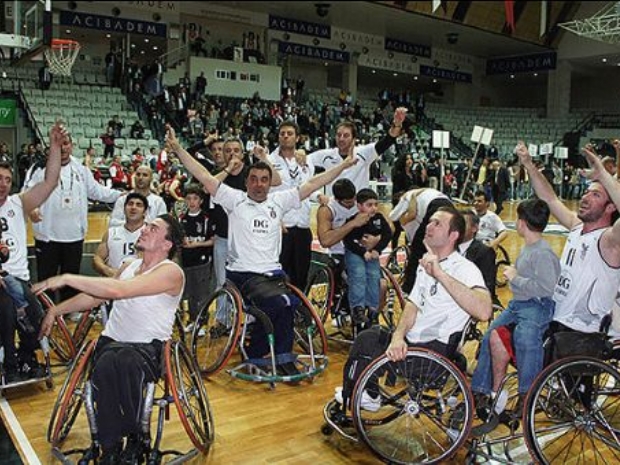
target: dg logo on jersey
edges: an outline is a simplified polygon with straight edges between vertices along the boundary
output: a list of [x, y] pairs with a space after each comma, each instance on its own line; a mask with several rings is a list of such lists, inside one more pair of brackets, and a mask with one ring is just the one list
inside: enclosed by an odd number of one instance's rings
[[271, 226], [271, 222], [268, 218], [263, 215], [256, 217], [251, 220], [251, 232], [257, 234], [268, 234]]

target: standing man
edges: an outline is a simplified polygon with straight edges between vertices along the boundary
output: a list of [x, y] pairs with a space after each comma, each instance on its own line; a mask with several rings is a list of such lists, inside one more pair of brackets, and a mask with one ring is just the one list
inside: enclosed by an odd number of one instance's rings
[[[45, 202], [38, 208], [31, 212], [30, 217], [33, 223], [33, 231], [35, 239], [35, 250], [37, 261], [37, 273], [39, 282], [57, 274], [66, 272], [79, 273], [83, 249], [83, 244], [88, 228], [88, 199], [109, 203], [115, 202], [122, 193], [108, 188], [96, 182], [90, 170], [72, 156], [73, 143], [69, 134], [65, 137], [68, 141], [61, 146], [61, 166], [59, 183]], [[35, 171], [26, 186], [28, 187], [42, 181], [46, 175], [46, 168]], [[61, 294], [64, 301], [73, 291], [64, 289]]]
[[[142, 253], [142, 257], [122, 267], [117, 278], [88, 277], [72, 274], [64, 274], [46, 279], [32, 288], [37, 292], [71, 286], [81, 293], [49, 310], [41, 326], [41, 335], [49, 335], [56, 316], [90, 309], [108, 300], [114, 300], [113, 309], [95, 349], [91, 379], [93, 387], [93, 399], [96, 406], [95, 415], [102, 452], [99, 464], [112, 465], [123, 463], [142, 463], [142, 439], [140, 435], [140, 415], [146, 383], [159, 379], [161, 371], [161, 355], [164, 342], [171, 339], [176, 309], [180, 301], [184, 284], [183, 270], [171, 260], [183, 241], [183, 232], [177, 221], [169, 215], [163, 215], [145, 226], [136, 244], [136, 249]], [[123, 452], [123, 440], [125, 436], [128, 441]]]
[[126, 260], [137, 257], [137, 252], [135, 246], [145, 222], [145, 215], [148, 210], [148, 201], [146, 197], [139, 193], [135, 192], [130, 192], [124, 199], [124, 215], [125, 221], [123, 225], [119, 226], [110, 226], [104, 234], [93, 258], [93, 267], [101, 276], [110, 277], [116, 276], [119, 270]]
[[[183, 149], [174, 134], [173, 130], [169, 129], [167, 142], [171, 149], [176, 152], [184, 165], [213, 197], [213, 201], [221, 205], [228, 215], [230, 226], [229, 230], [227, 276], [240, 290], [246, 282], [257, 276], [283, 276], [282, 266], [279, 262], [282, 238], [281, 222], [284, 215], [293, 208], [299, 208], [302, 201], [315, 191], [332, 181], [344, 170], [354, 165], [357, 161], [352, 154], [335, 167], [319, 175], [315, 176], [298, 188], [289, 189], [270, 194], [272, 168], [264, 162], [259, 162], [249, 167], [246, 183], [247, 193], [227, 186], [214, 177], [196, 160]], [[294, 336], [293, 325], [294, 305], [281, 303], [281, 298], [276, 299], [265, 299], [261, 306], [261, 310], [266, 313], [273, 323], [276, 355], [290, 353], [292, 349]], [[258, 323], [253, 330], [247, 353], [249, 358], [261, 358], [269, 353], [269, 346], [264, 327]], [[289, 374], [296, 369], [292, 363], [283, 363], [280, 369]]]
[[[301, 204], [300, 208], [292, 209], [283, 216], [283, 227], [282, 250], [280, 254], [280, 263], [293, 284], [300, 289], [305, 289], [311, 259], [312, 233], [310, 226], [311, 205], [309, 199], [304, 199]], [[284, 121], [279, 128], [279, 146], [270, 154], [269, 159], [273, 167], [279, 174], [283, 184], [273, 189], [272, 192], [299, 187], [309, 180], [314, 174], [314, 167], [303, 151], [296, 151], [299, 129], [297, 124], [291, 121]]]
[[[151, 168], [145, 165], [141, 165], [136, 170], [134, 174], [134, 189], [130, 192], [139, 194], [147, 199], [147, 210], [145, 214], [145, 221], [149, 222], [162, 215], [168, 212], [163, 198], [150, 190], [153, 179], [153, 172]], [[126, 199], [120, 196], [116, 201], [112, 212], [110, 216], [109, 226], [120, 226], [124, 224], [126, 219], [125, 211]]]
[[[3, 269], [18, 280], [29, 303], [26, 309], [27, 316], [34, 327], [38, 326], [43, 312], [29, 287], [30, 276], [28, 262], [26, 219], [30, 212], [40, 206], [48, 197], [57, 185], [60, 169], [62, 147], [71, 143], [68, 135], [62, 125], [57, 123], [50, 129], [50, 155], [47, 161], [44, 177], [30, 188], [19, 194], [11, 194], [13, 175], [12, 167], [6, 163], [0, 163], [0, 226], [4, 243], [10, 248], [9, 259], [3, 265]], [[8, 383], [22, 380], [32, 376], [39, 376], [36, 359], [34, 352], [38, 345], [35, 335], [20, 332], [19, 354], [15, 344], [16, 316], [13, 301], [2, 284], [2, 280], [0, 276], [0, 342], [4, 352], [4, 363], [5, 378]]]
[[[406, 116], [407, 109], [400, 107], [395, 110], [393, 123], [387, 135], [375, 143], [358, 146], [355, 145], [357, 136], [357, 129], [354, 123], [347, 121], [340, 123], [336, 128], [336, 148], [319, 150], [309, 155], [310, 162], [316, 167], [327, 169], [337, 166], [353, 149], [355, 156], [359, 162], [341, 173], [338, 178], [346, 178], [352, 181], [357, 191], [369, 187], [370, 175], [370, 168], [374, 161], [390, 147], [400, 135], [402, 131], [402, 126]], [[327, 186], [327, 194], [332, 196], [332, 182]]]
[[490, 197], [484, 191], [480, 190], [475, 193], [474, 202], [474, 208], [480, 219], [479, 229], [477, 234], [477, 238], [489, 246], [496, 250], [498, 245], [502, 243], [508, 236], [508, 230], [497, 214], [489, 210], [490, 202]]

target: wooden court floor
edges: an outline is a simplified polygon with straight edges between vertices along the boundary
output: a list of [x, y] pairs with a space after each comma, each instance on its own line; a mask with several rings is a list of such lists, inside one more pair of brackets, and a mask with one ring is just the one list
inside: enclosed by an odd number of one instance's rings
[[[267, 386], [234, 379], [224, 372], [205, 382], [215, 422], [215, 441], [208, 455], [196, 458], [189, 463], [219, 464], [369, 464], [378, 462], [364, 446], [350, 442], [334, 433], [331, 437], [322, 436], [320, 429], [323, 424], [322, 408], [334, 396], [334, 388], [342, 384], [342, 370], [348, 347], [331, 344], [330, 349], [330, 362], [326, 371], [312, 383], [304, 383], [294, 386], [282, 384], [272, 391]], [[43, 384], [25, 387], [20, 390], [6, 391], [5, 395], [9, 405], [40, 463], [54, 463], [45, 436], [51, 411], [65, 375], [61, 370], [57, 369], [54, 391], [47, 391]], [[186, 449], [191, 446], [174, 411], [165, 427], [164, 448]], [[86, 421], [82, 411], [66, 443], [65, 448], [85, 446], [88, 440]], [[107, 223], [106, 214], [98, 213], [90, 215], [89, 240], [99, 240]], [[505, 244], [513, 260], [518, 254], [523, 242], [515, 232], [511, 232]], [[545, 235], [558, 255], [563, 247], [564, 237], [559, 235]], [[515, 221], [516, 204], [507, 204], [502, 216], [505, 221]], [[510, 298], [509, 291], [503, 288], [498, 291], [504, 305]], [[463, 449], [450, 463], [464, 463], [465, 453]], [[19, 432], [15, 430], [10, 433], [14, 436]]]

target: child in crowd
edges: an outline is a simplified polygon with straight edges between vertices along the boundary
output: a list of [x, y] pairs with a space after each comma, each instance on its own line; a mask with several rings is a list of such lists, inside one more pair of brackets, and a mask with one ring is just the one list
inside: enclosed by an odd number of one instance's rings
[[529, 199], [518, 204], [516, 228], [519, 235], [524, 238], [525, 244], [516, 261], [515, 266], [507, 267], [504, 274], [509, 283], [513, 296], [506, 309], [496, 318], [483, 338], [477, 366], [472, 379], [472, 389], [476, 396], [479, 415], [484, 417], [489, 414], [485, 411], [491, 399], [497, 395], [509, 361], [515, 362], [517, 367], [519, 400], [513, 414], [520, 417], [524, 398], [530, 386], [543, 366], [543, 336], [552, 319], [554, 310], [553, 294], [560, 272], [559, 260], [548, 243], [542, 238], [542, 234], [548, 223], [550, 212], [548, 205], [540, 199]]
[[[368, 215], [368, 220], [365, 225], [354, 229], [344, 238], [345, 254], [345, 262], [348, 284], [348, 297], [351, 310], [351, 317], [354, 324], [360, 325], [376, 321], [378, 314], [381, 272], [379, 260], [380, 254], [390, 241], [392, 234], [391, 225], [381, 212], [377, 212], [378, 204], [378, 196], [371, 188], [360, 189], [356, 197], [358, 213], [347, 221], [360, 215]], [[365, 235], [380, 236], [379, 242], [372, 248], [368, 249], [362, 244], [362, 239]]]
[[204, 194], [200, 186], [191, 184], [186, 190], [185, 200], [188, 210], [178, 218], [186, 235], [182, 251], [182, 264], [185, 271], [187, 280], [184, 299], [188, 300], [191, 321], [195, 320], [207, 297], [209, 290], [208, 284], [211, 273], [206, 269], [212, 258], [214, 239], [213, 225], [209, 218], [209, 214], [203, 210]]

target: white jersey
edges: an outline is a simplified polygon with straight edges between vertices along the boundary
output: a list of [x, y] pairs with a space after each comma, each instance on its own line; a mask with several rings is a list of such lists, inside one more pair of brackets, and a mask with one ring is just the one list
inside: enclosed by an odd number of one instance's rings
[[406, 236], [408, 242], [410, 243], [426, 215], [429, 205], [433, 200], [441, 198], [449, 199], [449, 197], [436, 189], [429, 188], [421, 189], [411, 190], [402, 195], [397, 205], [391, 211], [388, 216], [391, 221], [396, 222], [407, 212], [412, 196], [416, 193], [416, 218], [403, 226]]
[[[58, 184], [44, 203], [40, 207], [42, 221], [33, 224], [34, 237], [38, 240], [46, 242], [50, 241], [67, 243], [84, 240], [88, 227], [88, 199], [110, 203], [116, 201], [122, 193], [103, 186], [95, 181], [90, 170], [72, 157], [70, 162], [61, 167], [59, 180]], [[42, 181], [45, 175], [45, 169], [40, 169], [33, 174], [27, 186], [29, 188]]]
[[3, 270], [15, 277], [27, 281], [30, 279], [27, 255], [27, 245], [26, 222], [21, 197], [17, 194], [9, 196], [5, 202], [0, 208], [0, 228], [2, 240], [10, 250], [9, 260], [2, 265]]
[[[336, 180], [344, 178], [351, 180], [355, 186], [356, 192], [363, 188], [369, 187], [370, 175], [370, 168], [372, 164], [378, 157], [375, 147], [375, 143], [355, 147], [354, 151], [355, 155], [358, 160], [357, 164], [346, 169], [333, 181], [326, 186], [327, 195], [332, 196], [332, 186]], [[307, 158], [317, 167], [321, 167], [328, 170], [338, 165], [344, 160], [337, 147], [332, 149], [327, 149], [319, 150], [310, 154]]]
[[[417, 307], [418, 311], [415, 323], [405, 337], [411, 343], [426, 342], [437, 340], [447, 345], [451, 335], [456, 332], [463, 331], [469, 319], [470, 315], [458, 305], [454, 299], [436, 279], [427, 274], [422, 266], [417, 267], [417, 277], [409, 298]], [[469, 288], [486, 288], [481, 272], [476, 265], [455, 251], [451, 255], [440, 261], [440, 266], [443, 271]]]
[[290, 189], [278, 192], [269, 193], [266, 200], [259, 203], [250, 199], [246, 192], [241, 191], [220, 183], [215, 196], [213, 198], [214, 202], [221, 205], [228, 215], [229, 222], [228, 243], [228, 260], [227, 269], [231, 271], [244, 272], [265, 273], [282, 269], [279, 261], [282, 239], [282, 229], [281, 224], [284, 214], [294, 208], [300, 208], [299, 190], [295, 189]]
[[583, 225], [581, 224], [571, 230], [568, 237], [560, 260], [561, 270], [554, 292], [553, 299], [556, 303], [554, 316], [555, 320], [573, 329], [584, 332], [595, 332], [599, 330], [601, 318], [609, 313], [613, 306], [620, 283], [620, 269], [612, 267], [606, 264], [600, 253], [599, 244], [600, 238], [606, 228], [597, 229], [588, 233], [582, 233]]
[[125, 226], [117, 226], [115, 227], [110, 227], [108, 231], [107, 248], [108, 246], [108, 254], [107, 265], [113, 268], [118, 269], [126, 260], [137, 257], [135, 245], [142, 231], [142, 227], [132, 232], [126, 229]]
[[[346, 223], [347, 220], [359, 212], [357, 205], [354, 204], [351, 208], [347, 208], [341, 205], [335, 198], [331, 198], [327, 206], [330, 210], [332, 214], [332, 229], [337, 229]], [[344, 242], [340, 241], [329, 248], [329, 254], [345, 254]]]
[[[145, 222], [151, 222], [159, 216], [167, 213], [167, 208], [165, 202], [158, 194], [151, 193], [147, 196], [148, 208], [145, 214]], [[121, 196], [116, 201], [110, 217], [109, 224], [110, 227], [115, 226], [123, 226], [126, 220], [124, 209], [126, 196]]]
[[[181, 299], [182, 293], [174, 296], [164, 293], [153, 295], [114, 300], [113, 309], [102, 335], [109, 337], [118, 342], [149, 343], [153, 340], [165, 341], [171, 338], [176, 310]], [[140, 258], [127, 266], [120, 275], [119, 280], [127, 280], [133, 278], [142, 263]], [[144, 273], [147, 274], [165, 264], [172, 264], [182, 272], [181, 268], [170, 260], [165, 260]]]
[[[275, 170], [277, 170], [282, 180], [282, 185], [271, 187], [271, 193], [293, 188], [298, 188], [312, 177], [315, 171], [314, 166], [310, 160], [307, 160], [306, 166], [300, 166], [295, 158], [288, 159], [280, 155], [279, 147], [269, 155], [269, 160]], [[310, 228], [311, 203], [309, 197], [301, 202], [300, 208], [293, 209], [284, 214], [283, 223], [286, 228], [291, 227]]]
[[507, 229], [506, 227], [500, 218], [496, 213], [487, 210], [486, 214], [479, 216], [480, 220], [479, 229], [475, 237], [485, 243], [493, 240], [502, 232]]

